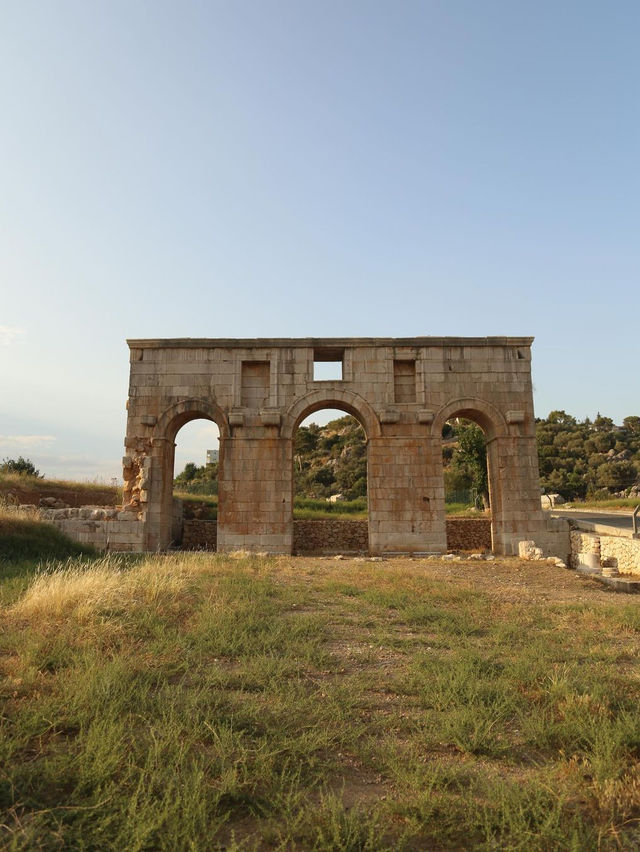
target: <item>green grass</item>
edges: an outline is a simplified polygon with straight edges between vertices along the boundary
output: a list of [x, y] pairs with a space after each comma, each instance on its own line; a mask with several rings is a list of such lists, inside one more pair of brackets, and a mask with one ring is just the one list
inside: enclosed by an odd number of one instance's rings
[[[567, 507], [573, 507], [573, 508], [598, 510], [605, 509], [625, 509], [629, 510], [633, 509], [640, 504], [640, 498], [635, 497], [633, 498], [615, 498], [599, 500], [585, 501], [566, 503]], [[557, 508], [563, 508], [561, 505]]]
[[638, 677], [640, 618], [635, 602], [602, 593], [569, 603], [543, 603], [534, 595], [520, 599], [502, 584], [491, 593], [479, 590], [472, 573], [496, 567], [468, 563], [469, 576], [436, 580], [419, 560], [388, 563], [194, 554], [173, 556], [78, 558], [40, 572], [0, 613], [1, 667], [0, 805], [4, 815], [0, 844], [10, 849], [355, 849], [636, 849], [640, 841], [640, 681]]
[[[324, 519], [328, 518], [339, 519], [365, 520], [367, 516], [367, 502], [365, 497], [357, 500], [332, 503], [323, 500], [295, 497], [294, 502], [294, 519]], [[188, 494], [184, 492], [175, 492], [174, 496], [184, 501], [186, 505], [205, 509], [200, 513], [201, 519], [212, 520], [217, 519], [218, 501], [217, 496], [205, 496]]]
[[483, 517], [484, 514], [475, 510], [474, 507], [466, 503], [458, 502], [445, 503], [445, 510], [447, 515], [463, 515], [471, 517]]
[[294, 519], [305, 520], [327, 519], [348, 520], [367, 520], [367, 501], [366, 497], [350, 501], [339, 501], [332, 503], [322, 500], [299, 497], [294, 497]]
[[51, 561], [58, 563], [62, 560], [83, 555], [88, 556], [96, 555], [93, 548], [81, 545], [66, 536], [51, 524], [41, 521], [34, 515], [18, 510], [13, 507], [0, 504], [0, 603], [10, 600], [25, 589], [30, 578], [37, 570], [41, 563]]
[[[340, 501], [333, 503], [318, 499], [294, 497], [294, 520], [318, 520], [327, 519], [350, 520], [367, 520], [367, 498], [361, 498], [351, 501]], [[218, 500], [217, 496], [194, 495], [183, 492], [175, 492], [174, 496], [184, 501], [187, 506], [197, 507], [201, 509], [200, 516], [203, 520], [217, 520]], [[461, 515], [469, 515], [475, 517], [482, 517], [481, 513], [472, 512], [467, 504], [461, 503], [451, 503], [446, 505], [446, 514]]]
[[217, 520], [218, 500], [217, 495], [196, 495], [180, 491], [174, 491], [174, 497], [183, 501], [184, 505], [184, 509], [186, 513], [194, 509], [200, 509], [200, 518], [203, 520]]

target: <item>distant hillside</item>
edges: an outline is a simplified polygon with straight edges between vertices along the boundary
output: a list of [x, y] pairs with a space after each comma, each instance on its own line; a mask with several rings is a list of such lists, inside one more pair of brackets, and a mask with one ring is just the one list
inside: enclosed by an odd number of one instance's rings
[[[537, 421], [537, 440], [542, 488], [548, 493], [560, 493], [565, 499], [588, 498], [603, 499], [613, 495], [626, 496], [640, 495], [640, 416], [628, 416], [619, 427], [611, 419], [598, 414], [594, 420], [579, 421], [562, 411], [554, 411], [546, 418]], [[366, 494], [366, 448], [364, 431], [356, 419], [347, 415], [322, 426], [312, 425], [298, 429], [294, 451], [295, 492], [298, 496], [321, 498], [340, 493], [347, 499], [355, 499]], [[467, 421], [459, 420], [446, 424], [443, 436], [443, 455], [446, 491], [449, 499], [457, 499], [454, 495], [473, 490], [480, 496], [486, 491], [486, 457], [483, 431]]]
[[537, 424], [537, 437], [541, 484], [549, 494], [556, 492], [569, 499], [586, 497], [600, 499], [613, 495], [625, 496], [638, 494], [640, 481], [640, 416], [625, 417], [621, 426], [615, 425], [612, 419], [598, 414], [594, 420], [587, 419], [580, 421], [563, 411], [552, 411], [546, 419], [539, 420]]
[[353, 416], [346, 415], [323, 426], [312, 424], [300, 427], [296, 435], [294, 445], [294, 465], [295, 495], [304, 497], [321, 498], [340, 493], [347, 500], [352, 500], [366, 495], [366, 438], [363, 428]]

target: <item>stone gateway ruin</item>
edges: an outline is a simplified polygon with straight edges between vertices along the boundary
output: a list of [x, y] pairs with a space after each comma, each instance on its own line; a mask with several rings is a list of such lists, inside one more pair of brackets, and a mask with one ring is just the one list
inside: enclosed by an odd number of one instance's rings
[[[421, 337], [411, 338], [193, 339], [131, 339], [127, 430], [123, 463], [125, 486], [123, 508], [105, 535], [110, 549], [162, 551], [171, 545], [175, 438], [181, 426], [200, 417], [215, 422], [220, 432], [218, 549], [291, 554], [293, 545], [293, 436], [302, 420], [321, 408], [339, 409], [356, 417], [366, 431], [370, 554], [442, 553], [447, 549], [441, 430], [448, 419], [460, 416], [476, 422], [486, 435], [494, 554], [517, 555], [519, 540], [533, 540], [547, 553], [557, 552], [561, 532], [546, 523], [541, 510], [531, 376], [531, 338], [488, 337], [484, 338]], [[331, 362], [334, 379], [319, 378], [318, 366]]]

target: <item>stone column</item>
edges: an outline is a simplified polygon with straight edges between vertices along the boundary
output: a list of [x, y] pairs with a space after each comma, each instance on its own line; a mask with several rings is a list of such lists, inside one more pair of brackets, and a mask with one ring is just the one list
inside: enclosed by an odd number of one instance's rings
[[518, 555], [518, 541], [525, 539], [537, 540], [546, 528], [541, 508], [536, 439], [531, 436], [506, 436], [495, 438], [487, 442], [487, 459], [492, 521], [492, 541], [494, 554], [503, 555]]
[[174, 465], [175, 443], [167, 438], [154, 438], [149, 462], [148, 493], [146, 508], [146, 523], [145, 548], [150, 551], [165, 550], [171, 545], [172, 510], [173, 496], [173, 471]]
[[278, 430], [264, 427], [264, 437], [255, 437], [255, 429], [243, 436], [241, 428], [235, 429], [233, 437], [220, 442], [223, 473], [219, 480], [218, 551], [228, 551], [246, 549], [254, 552], [291, 553], [293, 542], [292, 507], [292, 475], [291, 442], [277, 437]]
[[370, 549], [372, 553], [389, 553], [444, 552], [446, 548], [446, 533], [441, 445], [439, 440], [424, 436], [383, 435], [369, 440], [368, 457], [368, 489]]

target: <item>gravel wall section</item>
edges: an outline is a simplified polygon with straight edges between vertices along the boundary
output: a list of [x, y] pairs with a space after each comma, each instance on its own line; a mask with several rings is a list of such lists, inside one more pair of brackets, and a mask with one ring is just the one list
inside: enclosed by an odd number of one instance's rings
[[368, 522], [364, 520], [294, 520], [294, 539], [293, 550], [294, 554], [330, 553], [367, 553], [369, 548], [368, 539]]
[[[368, 552], [368, 522], [361, 520], [294, 520], [294, 554], [315, 554], [364, 553]], [[448, 550], [480, 551], [491, 551], [491, 521], [483, 518], [463, 519], [447, 519]], [[186, 550], [215, 550], [217, 542], [217, 522], [193, 519], [183, 521], [182, 548]]]
[[484, 518], [447, 518], [446, 522], [447, 538], [447, 550], [478, 551], [491, 551], [492, 547], [491, 536], [491, 520]]
[[182, 536], [182, 549], [187, 550], [206, 550], [215, 551], [217, 548], [217, 522], [195, 519], [187, 520], [185, 519], [183, 523]]

